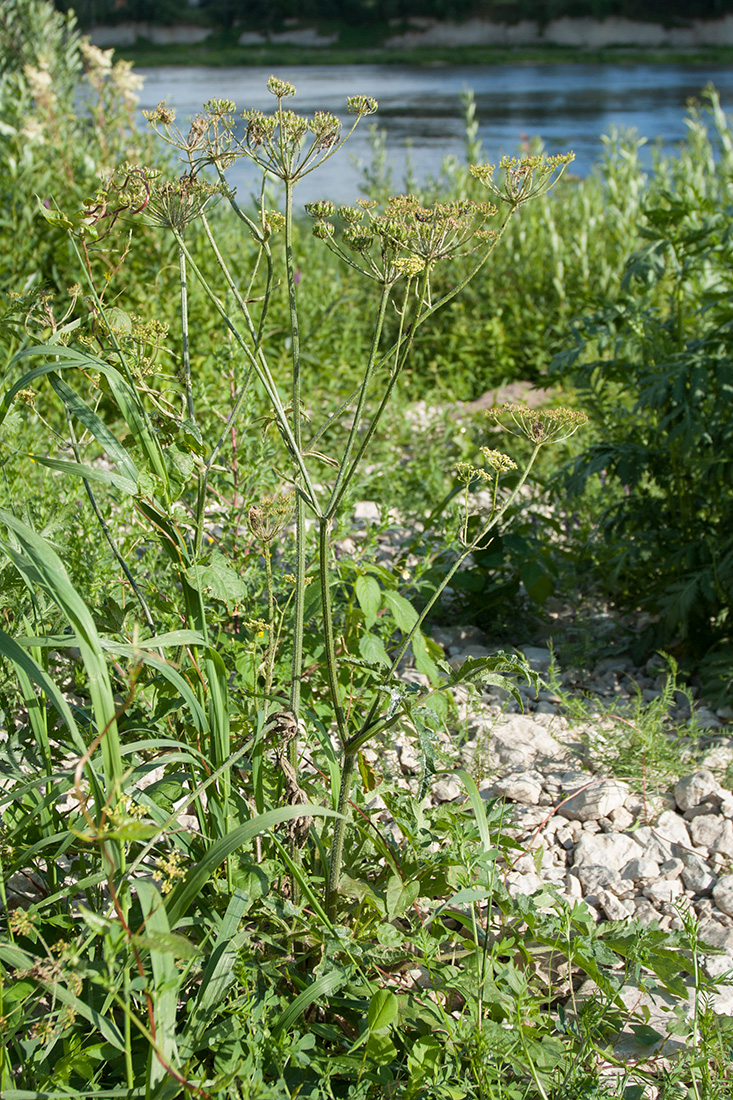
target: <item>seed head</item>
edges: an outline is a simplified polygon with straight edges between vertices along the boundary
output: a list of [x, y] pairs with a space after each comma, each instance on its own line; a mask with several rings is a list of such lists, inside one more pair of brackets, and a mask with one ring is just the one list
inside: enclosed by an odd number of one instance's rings
[[400, 257], [394, 260], [393, 267], [402, 275], [411, 278], [419, 274], [425, 267], [425, 260], [416, 255], [410, 255], [405, 257]]
[[456, 464], [455, 471], [456, 476], [459, 481], [467, 485], [477, 481], [481, 481], [486, 483], [492, 480], [491, 476], [487, 471], [483, 470], [468, 462], [463, 461]]
[[520, 157], [503, 157], [500, 163], [500, 168], [504, 173], [504, 183], [497, 183], [494, 179], [495, 165], [470, 166], [471, 174], [500, 199], [515, 208], [534, 197], [548, 191], [561, 176], [566, 166], [574, 160], [573, 152], [566, 154], [549, 156], [529, 154]]
[[324, 221], [317, 221], [313, 228], [313, 233], [315, 237], [321, 240], [329, 240], [334, 236], [335, 228], [332, 222]]
[[176, 180], [167, 181], [155, 187], [151, 194], [147, 212], [153, 224], [180, 232], [201, 214], [212, 198], [219, 194], [219, 188], [191, 176], [185, 175]]
[[332, 217], [336, 209], [334, 203], [329, 200], [319, 200], [305, 204], [306, 213], [310, 216], [317, 219], [322, 219]]
[[515, 435], [523, 435], [536, 445], [557, 442], [568, 438], [587, 422], [588, 418], [587, 414], [579, 410], [573, 410], [561, 407], [541, 410], [533, 409], [517, 404], [506, 404], [486, 411], [487, 417]]
[[295, 87], [290, 83], [281, 79], [272, 76], [268, 79], [266, 87], [268, 91], [275, 96], [279, 98], [288, 98], [293, 96], [297, 93]]
[[153, 111], [143, 110], [142, 113], [146, 120], [152, 123], [158, 122], [166, 126], [171, 125], [175, 119], [175, 111], [169, 107], [165, 102], [160, 102]]
[[349, 225], [354, 225], [363, 221], [365, 214], [365, 210], [346, 205], [343, 205], [338, 208], [338, 214], [341, 219]]
[[338, 143], [341, 129], [341, 122], [337, 117], [329, 112], [316, 111], [313, 118], [308, 124], [308, 128], [315, 136], [314, 147], [317, 151], [329, 149]]
[[282, 493], [274, 496], [262, 498], [258, 505], [252, 505], [248, 512], [248, 522], [253, 535], [262, 542], [270, 542], [282, 529], [293, 511], [293, 493]]
[[499, 473], [509, 472], [514, 469], [517, 469], [517, 465], [510, 457], [503, 453], [496, 450], [492, 450], [486, 447], [481, 447], [480, 450], [488, 465]]
[[204, 103], [203, 108], [206, 113], [213, 118], [219, 119], [230, 116], [235, 112], [236, 108], [234, 101], [226, 99], [213, 98]]
[[343, 239], [347, 246], [353, 251], [363, 254], [367, 252], [373, 243], [375, 233], [371, 233], [357, 225], [349, 225], [343, 235]]
[[270, 233], [279, 232], [285, 228], [286, 222], [285, 216], [280, 212], [273, 210], [265, 210], [265, 227]]
[[357, 115], [361, 117], [375, 113], [378, 108], [377, 100], [371, 97], [362, 95], [352, 96], [347, 98], [348, 113]]
[[248, 124], [246, 130], [246, 142], [248, 147], [253, 150], [272, 141], [277, 125], [275, 117], [265, 115], [260, 110], [252, 109], [243, 113], [243, 117]]

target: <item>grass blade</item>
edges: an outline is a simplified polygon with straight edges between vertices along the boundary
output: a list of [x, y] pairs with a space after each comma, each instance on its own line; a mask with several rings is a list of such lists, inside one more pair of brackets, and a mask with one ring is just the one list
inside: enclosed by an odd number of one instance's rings
[[137, 491], [137, 483], [120, 474], [73, 461], [48, 458], [36, 454], [28, 456], [35, 462], [51, 469], [87, 480], [110, 485], [128, 496], [134, 496]]
[[251, 840], [275, 827], [279, 823], [299, 817], [341, 817], [337, 812], [325, 807], [305, 803], [301, 805], [282, 807], [268, 811], [237, 828], [214, 843], [199, 862], [189, 872], [185, 881], [173, 890], [166, 903], [170, 927], [175, 928], [194, 900], [198, 897], [214, 871], [235, 851]]
[[[164, 1061], [175, 1069], [178, 1065], [178, 1054], [176, 1038], [176, 1021], [178, 990], [180, 979], [173, 954], [166, 950], [157, 950], [154, 945], [157, 936], [163, 938], [170, 935], [170, 929], [163, 899], [155, 885], [151, 881], [139, 880], [135, 886], [145, 918], [145, 937], [149, 947], [154, 982], [150, 991], [153, 1003], [153, 1017], [155, 1021], [155, 1033], [157, 1048]], [[148, 1084], [151, 1091], [169, 1076], [158, 1057], [151, 1051], [148, 1068]]]
[[57, 394], [64, 402], [68, 409], [97, 440], [102, 446], [111, 459], [128, 479], [136, 484], [139, 472], [129, 453], [101, 419], [89, 406], [63, 379], [52, 374], [48, 380]]
[[115, 705], [106, 663], [94, 622], [86, 605], [74, 588], [62, 563], [48, 542], [9, 512], [0, 509], [0, 519], [16, 537], [21, 549], [0, 542], [2, 547], [14, 563], [31, 590], [41, 588], [60, 607], [75, 631], [87, 675], [92, 704], [98, 731], [106, 731], [101, 746], [108, 796], [118, 788], [122, 773], [119, 737], [115, 717]]
[[332, 994], [348, 980], [348, 974], [339, 969], [321, 977], [297, 996], [293, 1002], [285, 1009], [275, 1023], [272, 1030], [273, 1037], [277, 1037], [281, 1032], [288, 1029], [309, 1006], [322, 997]]
[[484, 851], [489, 852], [493, 847], [486, 815], [486, 806], [473, 779], [464, 769], [459, 769], [456, 774], [463, 783], [465, 787], [472, 806]]

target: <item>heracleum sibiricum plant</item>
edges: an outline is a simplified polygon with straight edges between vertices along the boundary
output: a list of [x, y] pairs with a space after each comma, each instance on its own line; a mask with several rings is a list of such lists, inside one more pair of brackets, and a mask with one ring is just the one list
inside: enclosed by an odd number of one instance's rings
[[[298, 776], [300, 753], [311, 738], [301, 703], [306, 595], [311, 584], [318, 587], [322, 624], [323, 664], [334, 729], [340, 748], [337, 817], [328, 857], [326, 911], [335, 915], [351, 782], [360, 748], [413, 713], [416, 702], [401, 692], [397, 669], [411, 645], [417, 664], [431, 678], [431, 693], [447, 690], [453, 679], [429, 657], [422, 628], [441, 591], [471, 551], [484, 544], [524, 482], [541, 446], [573, 431], [582, 417], [559, 410], [511, 414], [536, 446], [514, 492], [502, 498], [498, 479], [512, 461], [494, 450], [485, 452], [493, 487], [492, 506], [469, 541], [445, 578], [418, 613], [399, 593], [383, 594], [373, 576], [356, 584], [356, 597], [369, 625], [383, 605], [392, 612], [401, 636], [376, 663], [363, 656], [374, 651], [360, 644], [360, 656], [341, 652], [333, 605], [335, 574], [330, 533], [409, 357], [417, 331], [462, 290], [489, 259], [510, 220], [524, 204], [551, 187], [573, 156], [505, 158], [498, 168], [487, 164], [470, 169], [489, 194], [490, 201], [463, 200], [425, 205], [414, 195], [395, 196], [380, 210], [367, 199], [337, 208], [328, 199], [307, 205], [315, 237], [373, 283], [375, 295], [373, 333], [360, 384], [342, 408], [319, 425], [306, 420], [298, 283], [294, 238], [295, 195], [298, 182], [333, 158], [360, 120], [377, 110], [376, 100], [364, 95], [349, 96], [350, 130], [332, 113], [318, 111], [309, 119], [287, 107], [296, 91], [290, 83], [272, 77], [267, 86], [277, 102], [273, 114], [247, 109], [237, 118], [231, 100], [211, 99], [184, 134], [166, 104], [146, 114], [155, 131], [183, 155], [185, 174], [168, 181], [141, 166], [123, 165], [81, 214], [67, 220], [87, 269], [94, 308], [108, 334], [107, 362], [89, 353], [54, 346], [32, 350], [50, 361], [22, 382], [64, 365], [101, 373], [146, 458], [145, 470], [135, 469], [92, 411], [81, 407], [61, 380], [52, 384], [75, 417], [104, 445], [149, 524], [158, 532], [181, 586], [183, 625], [192, 632], [189, 651], [211, 717], [209, 756], [216, 769], [224, 768], [231, 752], [224, 666], [208, 629], [202, 556], [209, 485], [255, 377], [264, 392], [284, 447], [279, 479], [293, 490], [295, 549], [290, 631], [290, 683], [274, 682], [275, 650], [280, 633], [269, 580], [265, 697], [254, 740], [287, 734], [287, 785], [291, 802], [303, 799]], [[173, 235], [179, 263], [182, 407], [169, 415], [189, 451], [195, 501], [191, 523], [182, 528], [173, 511], [181, 488], [175, 484], [150, 415], [161, 416], [161, 401], [141, 387], [91, 274], [90, 254], [119, 219], [128, 227], [136, 215]], [[204, 439], [197, 415], [194, 336], [188, 322], [192, 279], [246, 363], [219, 438]], [[243, 284], [219, 244], [209, 207], [226, 201], [257, 250], [253, 267]], [[277, 376], [268, 345], [268, 317], [279, 283], [280, 239], [283, 243], [291, 365], [289, 381]], [[263, 176], [259, 199], [246, 209], [227, 182], [227, 170], [242, 157], [258, 166]], [[453, 287], [436, 298], [430, 284], [437, 264], [462, 258], [466, 269]], [[225, 772], [210, 791], [226, 831], [234, 827], [230, 773]], [[190, 226], [197, 221], [221, 276], [217, 287], [192, 249]], [[250, 512], [250, 526], [270, 569], [274, 530], [263, 534], [267, 504]], [[471, 673], [476, 679], [520, 670], [516, 659], [502, 656], [480, 661]], [[281, 186], [285, 213], [272, 209], [272, 183]], [[387, 311], [398, 315], [397, 336], [385, 338]], [[488, 475], [465, 466], [459, 476], [467, 485]], [[307, 523], [316, 522], [317, 543], [309, 563]], [[337, 450], [333, 441], [341, 429], [345, 438]], [[202, 176], [205, 170], [216, 172], [217, 183]]]

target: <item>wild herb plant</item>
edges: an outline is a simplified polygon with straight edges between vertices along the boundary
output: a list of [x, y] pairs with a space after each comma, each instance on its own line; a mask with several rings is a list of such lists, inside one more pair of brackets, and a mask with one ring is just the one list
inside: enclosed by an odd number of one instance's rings
[[[311, 207], [317, 237], [376, 291], [371, 338], [354, 393], [318, 421], [300, 312], [305, 254], [294, 218], [297, 179], [337, 153], [344, 138], [334, 115], [303, 119], [286, 109], [293, 87], [273, 78], [274, 115], [246, 112], [243, 132], [228, 101], [212, 101], [184, 135], [165, 106], [150, 121], [184, 154], [186, 174], [170, 181], [132, 162], [117, 170], [83, 210], [48, 210], [54, 233], [68, 230], [89, 312], [46, 325], [46, 342], [17, 354], [0, 407], [5, 417], [24, 393], [29, 416], [48, 424], [54, 452], [32, 454], [55, 484], [82, 485], [100, 543], [119, 578], [114, 602], [89, 609], [51, 539], [33, 529], [31, 513], [4, 509], [6, 572], [22, 579], [0, 635], [5, 721], [0, 887], [9, 933], [0, 943], [1, 1089], [12, 1100], [27, 1094], [266, 1097], [306, 1096], [559, 1097], [595, 1087], [601, 1038], [619, 1027], [619, 961], [640, 950], [638, 933], [596, 928], [580, 905], [571, 911], [547, 896], [548, 913], [505, 894], [500, 880], [513, 855], [500, 808], [485, 806], [469, 776], [461, 776], [469, 804], [430, 809], [385, 779], [379, 788], [395, 829], [387, 832], [370, 805], [380, 777], [361, 749], [385, 744], [395, 730], [413, 731], [424, 759], [421, 795], [432, 780], [433, 740], [451, 685], [499, 681], [524, 667], [506, 655], [466, 662], [457, 673], [446, 666], [423, 628], [438, 595], [510, 512], [541, 449], [575, 432], [584, 414], [510, 406], [494, 414], [530, 448], [522, 473], [493, 446], [456, 469], [463, 502], [462, 545], [437, 587], [418, 591], [400, 569], [337, 556], [334, 533], [426, 322], [478, 277], [522, 205], [543, 195], [565, 164], [533, 155], [474, 173], [502, 210], [475, 198], [428, 204], [410, 196], [334, 210], [326, 200]], [[173, 332], [123, 307], [128, 235], [142, 218], [172, 236], [181, 320]], [[606, 998], [596, 1014], [558, 1030], [554, 997], [535, 962], [544, 948], [593, 978]], [[226, 185], [226, 170], [237, 155], [257, 160], [264, 173], [259, 201], [245, 209]], [[233, 250], [219, 246], [216, 204], [228, 204], [249, 244]], [[224, 385], [213, 401], [199, 376], [213, 331]], [[667, 941], [644, 943], [644, 967], [671, 983]], [[410, 652], [423, 679], [416, 689], [399, 675]], [[466, 265], [452, 285], [437, 287], [442, 263]], [[374, 105], [359, 95], [350, 101], [358, 122]], [[283, 185], [283, 213], [265, 181]], [[219, 324], [200, 324], [204, 305]], [[245, 463], [270, 467], [258, 477]]]

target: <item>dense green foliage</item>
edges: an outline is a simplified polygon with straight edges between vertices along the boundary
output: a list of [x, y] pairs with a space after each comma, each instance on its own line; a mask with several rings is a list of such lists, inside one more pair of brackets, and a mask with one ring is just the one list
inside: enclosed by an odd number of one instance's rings
[[[714, 137], [697, 116], [686, 149], [645, 175], [634, 139], [610, 137], [605, 160], [589, 180], [556, 179], [564, 164], [531, 149], [496, 172], [482, 165], [470, 99], [466, 102], [468, 155], [475, 168], [449, 161], [429, 194], [389, 200], [375, 166], [369, 181], [376, 205], [311, 208], [311, 221], [293, 219], [298, 174], [308, 165], [340, 154], [336, 119], [290, 115], [291, 86], [272, 78], [276, 117], [250, 116], [247, 148], [232, 137], [229, 104], [213, 100], [190, 133], [180, 134], [165, 106], [151, 120], [188, 160], [189, 174], [177, 178], [132, 126], [131, 72], [79, 40], [74, 26], [38, 0], [15, 0], [3, 10], [0, 171], [3, 267], [0, 536], [0, 1090], [4, 1098], [205, 1096], [222, 1100], [405, 1096], [409, 1100], [640, 1100], [650, 1084], [666, 1099], [729, 1100], [730, 1033], [709, 1006], [695, 919], [682, 911], [677, 932], [593, 920], [587, 908], [544, 890], [533, 898], [510, 897], [503, 880], [520, 855], [501, 808], [478, 794], [486, 763], [456, 771], [462, 735], [454, 701], [489, 683], [514, 694], [527, 665], [508, 652], [448, 665], [428, 632], [448, 581], [493, 623], [523, 595], [538, 606], [582, 561], [563, 494], [544, 523], [540, 487], [564, 460], [548, 444], [573, 440], [572, 487], [588, 487], [576, 510], [586, 532], [605, 522], [608, 542], [584, 547], [585, 580], [636, 603], [635, 584], [703, 649], [723, 626], [730, 574], [728, 409], [712, 395], [729, 385], [727, 180], [732, 139], [713, 99]], [[564, 403], [473, 418], [454, 404], [506, 380], [543, 380], [551, 360], [578, 383]], [[677, 1025], [690, 1047], [674, 1064], [644, 1055], [661, 1038], [619, 996], [624, 983], [688, 1004], [679, 959], [695, 983], [693, 1011]], [[614, 744], [624, 773], [663, 783], [671, 769], [665, 713], [675, 680], [658, 702], [633, 712], [634, 735]], [[198, 178], [201, 159], [227, 167], [229, 155], [252, 155], [284, 183], [242, 210], [228, 188]], [[410, 739], [422, 772], [413, 791], [384, 763], [397, 733]], [[431, 808], [424, 797], [440, 773], [456, 777], [464, 798]], [[679, 595], [680, 562], [700, 579], [694, 623]], [[638, 1061], [620, 1062], [613, 1041], [628, 1024], [643, 1045]], [[684, 556], [675, 560], [651, 500], [674, 528]], [[366, 523], [354, 522], [354, 501], [377, 501]], [[77, 82], [92, 96], [87, 115], [74, 110]], [[374, 105], [358, 96], [349, 104], [358, 122]], [[575, 996], [585, 977], [596, 983], [592, 996]], [[598, 423], [588, 437], [582, 404]]]

